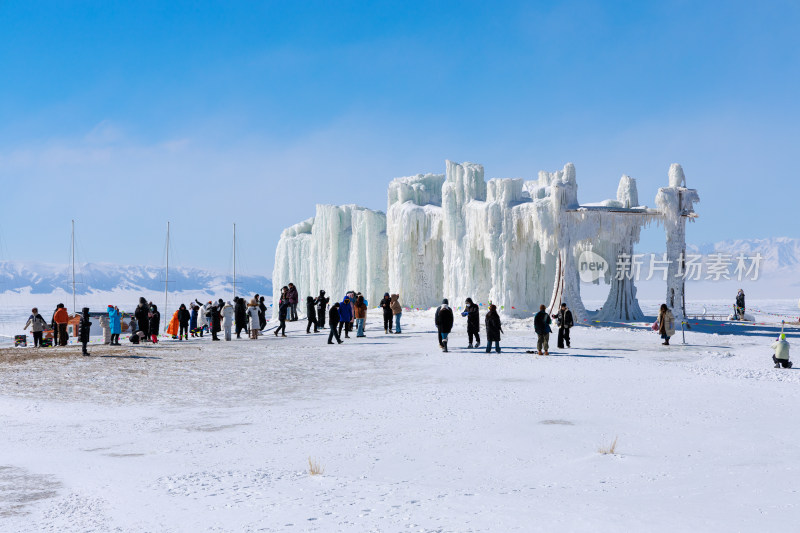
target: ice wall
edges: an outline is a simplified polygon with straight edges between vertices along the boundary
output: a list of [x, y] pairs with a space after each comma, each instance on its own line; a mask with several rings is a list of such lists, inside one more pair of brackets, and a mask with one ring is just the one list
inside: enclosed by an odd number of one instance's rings
[[387, 217], [388, 255], [388, 285], [386, 290], [400, 294], [402, 304], [409, 307], [428, 307], [436, 304], [442, 293], [443, 274], [442, 199], [442, 186], [446, 176], [433, 174], [420, 175], [395, 179], [389, 184]]
[[[277, 247], [273, 275], [273, 302], [278, 303], [281, 287], [292, 281], [298, 288], [301, 302], [309, 295], [316, 296], [321, 288], [333, 298], [340, 299], [348, 289], [363, 292], [369, 300], [377, 303], [388, 285], [387, 265], [388, 247], [386, 232], [386, 217], [383, 213], [352, 205], [338, 206], [317, 204], [315, 217], [286, 229], [282, 234]], [[272, 311], [277, 314], [277, 305]]]

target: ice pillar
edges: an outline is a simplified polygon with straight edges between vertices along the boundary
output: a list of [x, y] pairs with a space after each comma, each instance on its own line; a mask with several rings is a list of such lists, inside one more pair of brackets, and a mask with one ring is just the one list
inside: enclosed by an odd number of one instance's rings
[[685, 283], [686, 219], [696, 217], [693, 208], [694, 203], [699, 201], [697, 190], [685, 188], [685, 177], [680, 164], [671, 164], [669, 171], [669, 187], [659, 189], [656, 198], [656, 204], [664, 219], [668, 265], [667, 280], [666, 304], [677, 318], [685, 318]]

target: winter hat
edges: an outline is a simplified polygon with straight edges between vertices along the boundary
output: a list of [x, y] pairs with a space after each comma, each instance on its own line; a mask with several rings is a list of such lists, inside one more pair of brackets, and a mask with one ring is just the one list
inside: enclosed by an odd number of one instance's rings
[[320, 295], [325, 295], [325, 290], [320, 290]]
[[82, 310], [82, 314], [87, 315], [89, 314], [89, 309], [88, 307], [84, 307]]
[[473, 302], [471, 298], [467, 298], [466, 301], [466, 303], [471, 304], [473, 304]]
[[786, 337], [785, 333], [782, 333], [780, 337], [782, 339], [780, 340], [785, 340], [786, 338]]
[[442, 304], [444, 305], [447, 305], [449, 303], [447, 298], [445, 298], [442, 300]]
[[387, 291], [384, 295], [384, 297], [388, 297], [390, 296], [388, 292]]

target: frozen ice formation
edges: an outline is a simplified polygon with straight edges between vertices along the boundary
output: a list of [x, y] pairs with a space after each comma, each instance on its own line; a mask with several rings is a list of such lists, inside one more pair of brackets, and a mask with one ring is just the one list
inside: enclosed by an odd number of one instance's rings
[[[694, 217], [693, 204], [699, 200], [696, 190], [686, 189], [681, 165], [673, 164], [669, 171], [669, 187], [659, 189], [655, 210], [639, 205], [636, 180], [624, 174], [619, 182], [616, 198], [593, 204], [579, 204], [575, 167], [570, 162], [557, 172], [540, 172], [537, 180], [485, 179], [481, 164], [446, 162], [446, 174], [422, 174], [394, 179], [389, 183], [386, 213], [355, 206], [316, 205], [316, 216], [283, 231], [277, 249], [272, 281], [276, 303], [282, 286], [294, 281], [303, 296], [316, 295], [321, 288], [338, 300], [348, 290], [362, 291], [375, 305], [385, 292], [398, 292], [405, 307], [426, 308], [436, 305], [445, 297], [458, 306], [468, 297], [487, 306], [490, 301], [510, 315], [528, 315], [543, 303], [551, 309], [566, 301], [579, 321], [590, 316], [581, 300], [579, 270], [585, 266], [584, 253], [590, 251], [606, 261], [599, 279], [611, 285], [607, 302], [592, 316], [599, 320], [633, 321], [643, 319], [632, 275], [617, 275], [618, 262], [633, 255], [642, 227], [656, 220], [665, 223], [668, 257], [674, 261], [672, 274], [679, 273], [685, 247], [685, 221]], [[683, 284], [680, 275], [669, 278], [666, 301], [678, 317], [683, 315]]]

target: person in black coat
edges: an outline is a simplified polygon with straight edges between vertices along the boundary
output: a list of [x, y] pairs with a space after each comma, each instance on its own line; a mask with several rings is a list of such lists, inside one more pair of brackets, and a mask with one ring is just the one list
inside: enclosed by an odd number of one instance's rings
[[151, 304], [149, 320], [149, 332], [151, 340], [154, 344], [158, 342], [158, 336], [160, 324], [160, 313], [157, 308], [156, 304]]
[[384, 296], [380, 303], [380, 307], [382, 308], [383, 312], [383, 320], [385, 332], [386, 334], [393, 333], [393, 315], [391, 307], [391, 299], [388, 291]]
[[327, 305], [331, 299], [325, 296], [325, 290], [320, 290], [319, 295], [314, 301], [316, 307], [317, 321], [319, 329], [324, 329], [325, 324], [325, 320]]
[[88, 307], [84, 307], [82, 310], [82, 314], [80, 319], [79, 332], [79, 340], [82, 345], [82, 356], [90, 356], [87, 350], [87, 345], [90, 340], [90, 336], [91, 324]]
[[743, 320], [746, 308], [745, 305], [745, 295], [742, 289], [739, 289], [735, 301], [735, 315], [741, 320]]
[[467, 330], [469, 342], [468, 348], [473, 348], [473, 336], [475, 339], [474, 347], [477, 348], [480, 346], [480, 337], [479, 333], [480, 329], [480, 315], [479, 306], [473, 303], [472, 298], [467, 298], [465, 302], [465, 308], [461, 315], [467, 318]]
[[149, 319], [150, 307], [146, 299], [141, 297], [137, 306], [134, 312], [135, 317], [140, 329], [146, 338], [150, 338], [149, 325]]
[[454, 320], [454, 316], [451, 308], [449, 307], [447, 298], [442, 300], [442, 305], [438, 307], [435, 316], [435, 324], [437, 328], [439, 343], [444, 352], [448, 352], [447, 343], [447, 339], [450, 332], [451, 332]]
[[234, 315], [236, 335], [237, 339], [240, 338], [240, 334], [242, 330], [248, 331], [247, 322], [247, 314], [246, 305], [244, 299], [239, 297], [234, 297]]
[[184, 304], [181, 304], [178, 311], [179, 331], [179, 339], [188, 339], [189, 323], [191, 318], [191, 314], [188, 310]]
[[310, 329], [313, 324], [314, 330], [315, 333], [319, 331], [318, 326], [316, 314], [316, 308], [313, 296], [308, 296], [306, 301], [307, 319], [307, 334], [310, 333]]
[[263, 331], [267, 324], [266, 313], [267, 308], [265, 304], [265, 297], [261, 296], [258, 300], [258, 309], [259, 309], [258, 313], [259, 323], [260, 328], [259, 329]]
[[210, 328], [212, 335], [212, 341], [217, 341], [221, 340], [216, 336], [221, 330], [221, 321], [220, 312], [223, 307], [218, 304], [210, 306], [210, 317], [208, 317], [210, 322]]
[[546, 305], [540, 305], [540, 311], [534, 316], [534, 329], [537, 335], [537, 351], [538, 355], [549, 355], [549, 335], [551, 331], [550, 325], [552, 321], [546, 310]]
[[54, 347], [59, 345], [59, 330], [58, 325], [55, 321], [55, 314], [58, 309], [58, 306], [52, 315], [50, 326], [53, 332], [53, 345]]
[[552, 317], [556, 319], [559, 328], [558, 333], [557, 344], [558, 348], [563, 349], [565, 342], [568, 349], [570, 346], [570, 330], [574, 324], [572, 313], [568, 308], [566, 303], [562, 303], [559, 312]]
[[277, 337], [280, 331], [281, 336], [285, 337], [287, 314], [291, 313], [290, 305], [288, 301], [283, 301], [280, 305], [278, 315], [279, 325], [273, 334]]
[[331, 307], [329, 314], [329, 321], [330, 331], [328, 341], [329, 344], [333, 344], [332, 339], [335, 337], [337, 341], [340, 345], [343, 342], [340, 337], [338, 330], [339, 314], [339, 303], [335, 302]]
[[485, 317], [485, 321], [487, 340], [486, 353], [490, 353], [492, 344], [494, 341], [496, 348], [496, 353], [501, 353], [500, 345], [501, 335], [503, 332], [500, 318], [495, 305], [490, 305], [487, 313]]

